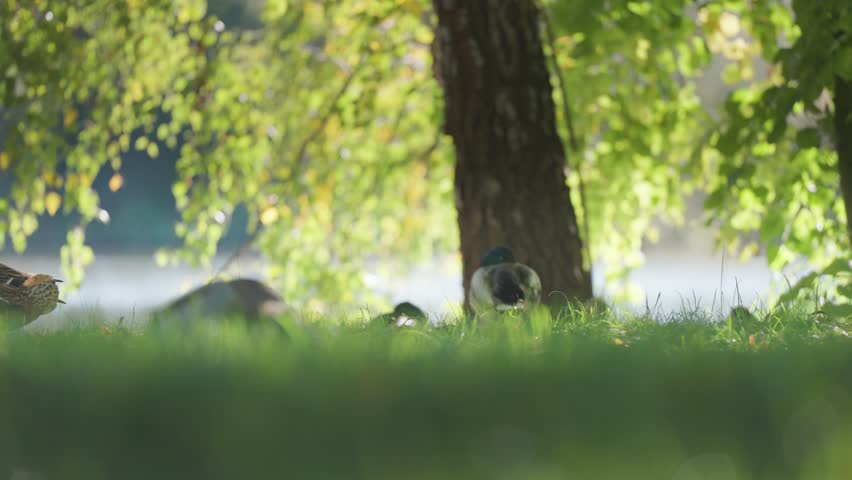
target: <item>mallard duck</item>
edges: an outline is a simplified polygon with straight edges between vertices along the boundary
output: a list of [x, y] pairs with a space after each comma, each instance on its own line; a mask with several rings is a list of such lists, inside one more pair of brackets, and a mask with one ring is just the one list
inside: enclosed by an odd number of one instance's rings
[[65, 302], [59, 299], [59, 290], [57, 284], [63, 281], [46, 274], [29, 274], [21, 272], [5, 265], [0, 263], [0, 306], [12, 311], [23, 312], [25, 319], [25, 323], [29, 323], [42, 315], [52, 312], [56, 307], [57, 303], [64, 304]]
[[396, 305], [392, 312], [386, 313], [378, 316], [373, 319], [373, 323], [377, 321], [390, 326], [415, 326], [427, 320], [427, 316], [420, 308], [409, 302], [403, 302]]
[[522, 307], [528, 304], [539, 303], [541, 294], [541, 283], [538, 274], [531, 268], [515, 261], [512, 250], [505, 246], [499, 246], [490, 250], [481, 260], [480, 267], [474, 272], [471, 282], [469, 304], [476, 314], [480, 315], [490, 311], [503, 311]]
[[180, 320], [186, 323], [198, 319], [209, 319], [213, 317], [232, 316], [239, 317], [254, 325], [274, 325], [281, 329], [280, 324], [272, 318], [285, 312], [286, 307], [281, 297], [268, 286], [258, 280], [241, 278], [227, 281], [215, 281], [197, 288], [173, 301], [155, 313], [152, 319], [154, 324], [174, 319]]

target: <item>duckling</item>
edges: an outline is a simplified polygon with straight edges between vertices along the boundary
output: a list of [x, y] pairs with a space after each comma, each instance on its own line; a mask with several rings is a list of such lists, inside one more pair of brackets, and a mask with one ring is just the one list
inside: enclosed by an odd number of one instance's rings
[[59, 299], [59, 290], [57, 284], [63, 281], [46, 274], [29, 274], [21, 272], [3, 264], [0, 264], [0, 306], [9, 311], [23, 313], [25, 319], [24, 324], [28, 324], [40, 316], [51, 312], [55, 309], [57, 304], [65, 304], [65, 302]]
[[378, 321], [390, 326], [414, 326], [427, 322], [427, 316], [420, 308], [409, 302], [403, 302], [396, 305], [392, 312], [386, 313], [373, 318], [372, 322]]
[[498, 246], [491, 249], [482, 259], [479, 267], [474, 273], [471, 281], [470, 292], [470, 306], [478, 316], [490, 311], [504, 311], [523, 307], [528, 304], [539, 303], [541, 294], [541, 283], [538, 274], [531, 268], [515, 261], [512, 250], [505, 246]]

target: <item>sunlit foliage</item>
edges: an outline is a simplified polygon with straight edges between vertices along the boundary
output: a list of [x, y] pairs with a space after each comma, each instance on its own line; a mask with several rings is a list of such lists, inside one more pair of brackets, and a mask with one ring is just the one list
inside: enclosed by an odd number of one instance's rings
[[[684, 196], [696, 189], [706, 192], [706, 220], [718, 228], [720, 244], [747, 257], [763, 251], [773, 269], [779, 270], [798, 260], [807, 260], [811, 268], [837, 270], [849, 256], [842, 199], [838, 189], [837, 159], [831, 135], [833, 75], [852, 76], [852, 9], [847, 2], [794, 2], [792, 10], [781, 2], [709, 2], [700, 6], [680, 0], [594, 2], [580, 1], [550, 2], [551, 20], [557, 32], [553, 47], [565, 79], [580, 149], [572, 160], [575, 203], [582, 203], [581, 187], [584, 191], [593, 255], [611, 265], [631, 268], [643, 261], [639, 252], [643, 242], [656, 240], [655, 218], [678, 224], [683, 222]], [[721, 77], [732, 92], [723, 105], [699, 103], [696, 86], [713, 62], [726, 64]]]
[[657, 241], [659, 234], [654, 220], [658, 218], [676, 224], [683, 224], [684, 197], [696, 187], [695, 179], [688, 170], [689, 160], [700, 141], [707, 116], [696, 96], [694, 80], [709, 60], [709, 51], [695, 34], [695, 22], [686, 14], [687, 0], [644, 2], [579, 0], [570, 2], [553, 2], [549, 9], [554, 27], [557, 62], [563, 73], [580, 151], [569, 152], [574, 203], [582, 205], [581, 191], [585, 191], [586, 212], [581, 216], [588, 224], [593, 257], [608, 263], [610, 282], [623, 276], [624, 270], [640, 265], [643, 260], [640, 249], [645, 241]]
[[439, 133], [441, 113], [438, 91], [429, 69], [431, 32], [419, 2], [267, 2], [263, 14], [266, 29], [232, 33], [222, 21], [207, 15], [205, 1], [183, 0], [154, 2], [5, 2], [0, 5], [3, 36], [0, 65], [6, 80], [2, 87], [4, 123], [10, 127], [0, 167], [15, 177], [12, 199], [0, 201], [0, 243], [8, 233], [16, 250], [23, 250], [41, 215], [55, 213], [61, 200], [64, 213], [79, 212], [81, 219], [62, 252], [63, 266], [71, 283], [78, 283], [93, 254], [84, 243], [85, 225], [100, 217], [99, 200], [90, 184], [101, 169], [113, 169], [110, 190], [122, 188], [121, 157], [130, 150], [144, 151], [153, 163], [162, 150], [179, 150], [178, 181], [172, 188], [182, 219], [175, 228], [185, 247], [157, 255], [161, 263], [179, 259], [195, 264], [210, 261], [236, 207], [245, 206], [262, 251], [272, 260], [271, 276], [291, 298], [331, 298], [344, 303], [353, 303], [362, 263], [372, 255], [399, 255], [407, 259], [421, 257], [435, 247], [450, 248], [457, 242], [452, 226], [450, 161]]
[[764, 250], [771, 267], [778, 270], [805, 258], [817, 273], [805, 277], [806, 284], [820, 277], [820, 271], [829, 278], [829, 296], [839, 300], [852, 298], [852, 282], [850, 278], [850, 247], [846, 228], [847, 216], [840, 191], [833, 122], [834, 76], [852, 79], [852, 5], [843, 1], [810, 2], [794, 1], [792, 11], [779, 2], [713, 2], [699, 11], [698, 17], [711, 49], [721, 53], [730, 61], [724, 75], [726, 81], [739, 87], [726, 100], [719, 125], [702, 157], [709, 180], [709, 195], [705, 203], [708, 219], [720, 227], [720, 240], [726, 246], [740, 249], [745, 256]]

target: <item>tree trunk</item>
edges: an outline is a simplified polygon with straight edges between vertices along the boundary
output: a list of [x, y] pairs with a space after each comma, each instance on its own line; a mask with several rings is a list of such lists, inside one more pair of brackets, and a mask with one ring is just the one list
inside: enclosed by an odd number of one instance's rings
[[850, 245], [852, 247], [852, 81], [845, 80], [839, 77], [835, 77], [835, 112], [834, 119], [836, 148], [838, 155], [838, 168], [840, 176], [840, 187], [844, 202], [846, 213], [847, 229]]
[[509, 245], [519, 261], [526, 263], [540, 274], [543, 286], [543, 299], [551, 303], [566, 299], [588, 300], [592, 293], [590, 275], [582, 269], [582, 245], [566, 179], [565, 152], [556, 128], [551, 86], [539, 32], [539, 12], [533, 0], [501, 0], [479, 1], [432, 0], [439, 20], [433, 47], [435, 75], [443, 87], [445, 103], [445, 131], [453, 138], [456, 152], [455, 192], [463, 262], [463, 284], [467, 300], [471, 277], [483, 255], [494, 245]]

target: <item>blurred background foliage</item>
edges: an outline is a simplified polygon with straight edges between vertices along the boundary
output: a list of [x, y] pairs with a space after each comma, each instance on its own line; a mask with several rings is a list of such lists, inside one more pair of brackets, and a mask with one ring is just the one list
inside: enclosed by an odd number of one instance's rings
[[[19, 253], [46, 218], [63, 213], [74, 219], [62, 250], [63, 270], [71, 284], [78, 284], [93, 254], [85, 239], [89, 225], [111, 220], [92, 184], [100, 176], [110, 192], [122, 189], [129, 162], [154, 162], [176, 157], [172, 199], [178, 212], [173, 228], [180, 241], [157, 252], [158, 262], [208, 263], [229, 231], [243, 230], [269, 261], [269, 276], [294, 306], [307, 299], [350, 306], [366, 300], [360, 273], [365, 261], [380, 255], [414, 262], [457, 247], [452, 178], [453, 150], [442, 132], [442, 97], [431, 71], [432, 14], [430, 2], [418, 0], [257, 0], [81, 1], [3, 0], [0, 4], [0, 109], [0, 171], [11, 177], [11, 196], [0, 199], [0, 247], [8, 238]], [[553, 83], [561, 130], [569, 146], [569, 181], [593, 261], [606, 263], [609, 284], [626, 294], [625, 273], [642, 263], [641, 246], [658, 239], [660, 224], [681, 224], [687, 219], [686, 198], [705, 194], [705, 221], [718, 226], [719, 245], [747, 256], [764, 251], [774, 269], [800, 264], [816, 271], [807, 281], [820, 280], [819, 272], [848, 272], [849, 248], [831, 126], [833, 76], [852, 78], [852, 12], [843, 1], [807, 3], [663, 0], [543, 1], [548, 35], [542, 35], [556, 66]], [[719, 63], [729, 90], [716, 96], [700, 97], [702, 83]], [[837, 298], [852, 296], [841, 282], [829, 292]]]

